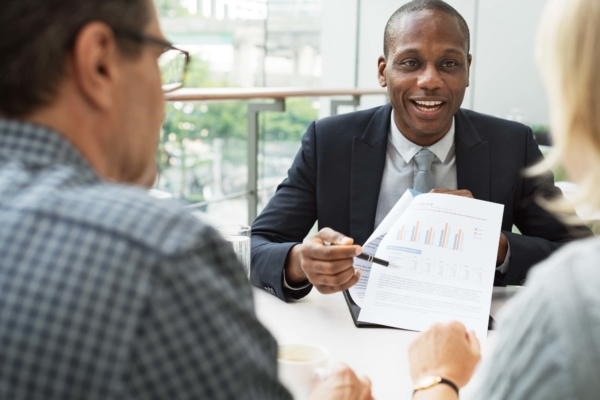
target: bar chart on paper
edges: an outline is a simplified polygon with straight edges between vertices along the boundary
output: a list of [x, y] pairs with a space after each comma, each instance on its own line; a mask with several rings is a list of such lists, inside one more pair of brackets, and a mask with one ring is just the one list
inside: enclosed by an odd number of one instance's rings
[[407, 218], [395, 227], [396, 229], [392, 232], [393, 242], [389, 242], [387, 256], [391, 267], [402, 269], [416, 273], [465, 282], [478, 283], [483, 282], [483, 271], [479, 265], [464, 262], [481, 251], [485, 236], [485, 228], [476, 218], [472, 220], [444, 214], [442, 218], [438, 213], [428, 216], [421, 214], [415, 218]]
[[414, 223], [402, 225], [396, 233], [396, 239], [402, 241], [417, 243], [456, 251], [468, 251], [470, 246], [483, 239], [484, 229], [476, 226], [466, 227], [462, 224], [442, 221], [424, 221], [414, 221]]
[[359, 321], [374, 323], [415, 330], [426, 330], [433, 322], [454, 319], [477, 331], [478, 336], [486, 337], [488, 320], [503, 210], [502, 205], [456, 196], [431, 193], [415, 196], [383, 237], [375, 253], [375, 257], [388, 261], [388, 268], [373, 264], [364, 296]]

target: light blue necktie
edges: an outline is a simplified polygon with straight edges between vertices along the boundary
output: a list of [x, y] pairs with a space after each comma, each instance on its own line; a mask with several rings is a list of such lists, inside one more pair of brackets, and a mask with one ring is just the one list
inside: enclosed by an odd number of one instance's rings
[[427, 148], [423, 148], [414, 156], [414, 160], [417, 166], [418, 170], [415, 178], [414, 185], [414, 190], [423, 193], [427, 193], [433, 189], [435, 184], [433, 174], [431, 170], [431, 165], [434, 160], [436, 156]]

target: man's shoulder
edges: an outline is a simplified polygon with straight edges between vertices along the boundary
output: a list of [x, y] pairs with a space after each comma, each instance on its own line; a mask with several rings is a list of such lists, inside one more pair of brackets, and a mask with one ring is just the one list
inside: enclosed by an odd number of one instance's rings
[[368, 109], [323, 118], [315, 122], [317, 132], [330, 132], [334, 131], [345, 132], [363, 132], [371, 122], [377, 113], [387, 107], [391, 108], [389, 104]]
[[75, 224], [84, 224], [92, 229], [123, 239], [132, 245], [141, 246], [167, 256], [185, 252], [196, 246], [201, 238], [215, 235], [213, 230], [176, 202], [171, 200], [159, 200], [150, 196], [146, 190], [126, 185], [104, 183], [68, 190], [62, 190], [47, 203], [46, 211], [57, 213], [57, 217]]
[[481, 133], [482, 131], [491, 130], [495, 133], [500, 132], [498, 133], [525, 135], [530, 129], [528, 126], [521, 123], [474, 111], [466, 109], [460, 109], [459, 113], [465, 116], [473, 125], [477, 131]]
[[[600, 293], [597, 289], [600, 285], [600, 271], [597, 260], [600, 259], [600, 239], [595, 237], [577, 241], [566, 245], [532, 270], [529, 279], [541, 288], [547, 289], [546, 294], [553, 298], [557, 290], [566, 289], [573, 294], [578, 293], [580, 298], [589, 300], [593, 298], [595, 303], [600, 307]], [[560, 297], [554, 300], [561, 301]]]

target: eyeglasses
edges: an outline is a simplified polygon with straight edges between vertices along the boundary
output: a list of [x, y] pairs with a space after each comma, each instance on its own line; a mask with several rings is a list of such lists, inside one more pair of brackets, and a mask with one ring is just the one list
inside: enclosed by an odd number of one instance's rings
[[171, 92], [182, 87], [184, 83], [187, 74], [190, 61], [190, 56], [189, 52], [174, 47], [171, 43], [149, 36], [135, 32], [119, 29], [113, 29], [114, 34], [118, 36], [125, 36], [136, 41], [148, 43], [163, 47], [163, 52], [158, 61], [161, 75], [163, 91], [166, 93]]

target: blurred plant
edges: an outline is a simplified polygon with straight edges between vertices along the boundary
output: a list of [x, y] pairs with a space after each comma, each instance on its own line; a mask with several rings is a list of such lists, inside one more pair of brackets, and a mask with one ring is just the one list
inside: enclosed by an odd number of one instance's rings
[[547, 133], [550, 131], [550, 127], [546, 125], [531, 125], [531, 128], [534, 133]]
[[189, 10], [185, 7], [182, 6], [180, 0], [154, 0], [158, 13], [160, 17], [174, 17], [189, 16]]
[[[209, 144], [215, 139], [224, 139], [226, 144], [222, 150], [223, 161], [236, 166], [243, 166], [247, 163], [245, 146], [241, 146], [242, 142], [247, 140], [247, 101], [229, 101], [225, 102], [194, 103], [170, 102], [166, 104], [166, 114], [162, 132], [158, 157], [160, 173], [177, 168], [182, 181], [186, 186], [185, 190], [175, 195], [191, 202], [199, 201], [203, 198], [201, 194], [202, 188], [211, 182], [212, 177], [207, 171], [206, 165], [212, 163], [211, 154], [202, 155], [196, 150], [189, 150], [201, 144]], [[292, 98], [286, 100], [286, 113], [265, 113], [261, 118], [261, 141], [273, 141], [299, 142], [308, 125], [318, 117], [318, 112], [308, 99]], [[215, 80], [210, 77], [209, 65], [199, 57], [193, 57], [185, 84], [186, 88], [229, 87], [229, 82], [223, 80]]]

